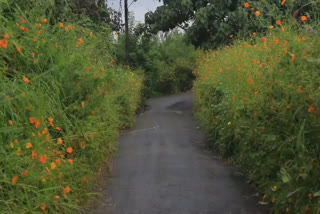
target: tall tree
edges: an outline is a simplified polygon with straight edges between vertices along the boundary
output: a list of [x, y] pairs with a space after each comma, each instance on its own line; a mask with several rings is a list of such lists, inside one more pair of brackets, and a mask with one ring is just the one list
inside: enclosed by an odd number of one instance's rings
[[[295, 11], [301, 11], [301, 8], [306, 11], [314, 7], [315, 3], [319, 5], [319, 1], [309, 0], [302, 0], [288, 1], [286, 5], [282, 5], [282, 0], [198, 0], [163, 0], [164, 5], [157, 8], [156, 12], [150, 12], [146, 14], [145, 19], [149, 31], [153, 33], [160, 31], [169, 31], [177, 27], [179, 27], [185, 30], [191, 42], [198, 47], [209, 48], [214, 48], [222, 44], [229, 44], [232, 40], [229, 36], [238, 34], [247, 35], [257, 31], [264, 31], [279, 18], [291, 18]], [[262, 16], [258, 22], [255, 16], [255, 10], [262, 10]], [[244, 5], [247, 1], [256, 8], [245, 8]], [[307, 4], [309, 6], [303, 6]]]

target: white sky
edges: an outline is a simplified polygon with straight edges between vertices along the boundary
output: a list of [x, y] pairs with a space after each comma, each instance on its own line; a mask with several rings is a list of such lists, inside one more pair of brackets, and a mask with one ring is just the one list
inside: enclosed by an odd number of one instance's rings
[[[159, 0], [137, 0], [137, 2], [132, 3], [132, 4], [129, 8], [130, 13], [132, 11], [134, 12], [136, 21], [140, 22], [144, 22], [144, 14], [150, 11], [154, 11], [157, 7], [162, 5], [162, 1], [160, 4]], [[110, 7], [111, 7], [116, 10], [119, 10], [119, 6], [120, 0], [107, 0], [109, 8]], [[128, 4], [130, 5], [133, 0], [128, 0]], [[122, 8], [124, 4], [124, 0], [122, 0]], [[122, 10], [123, 11], [124, 11], [123, 7]]]

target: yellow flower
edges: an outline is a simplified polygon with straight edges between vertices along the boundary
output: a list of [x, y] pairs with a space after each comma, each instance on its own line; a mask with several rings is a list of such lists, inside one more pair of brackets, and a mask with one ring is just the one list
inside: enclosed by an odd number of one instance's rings
[[51, 164], [51, 169], [54, 170], [55, 170], [57, 166], [56, 165], [53, 161]]
[[233, 124], [230, 122], [228, 122], [229, 127], [231, 125]]
[[28, 142], [26, 145], [26, 147], [27, 149], [32, 148], [32, 143]]

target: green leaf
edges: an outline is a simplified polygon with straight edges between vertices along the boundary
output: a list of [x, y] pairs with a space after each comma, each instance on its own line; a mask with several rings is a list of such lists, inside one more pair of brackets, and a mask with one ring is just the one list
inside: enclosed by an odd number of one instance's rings
[[284, 182], [282, 183], [288, 183], [291, 179], [291, 177], [284, 168], [281, 168], [280, 172], [282, 181]]
[[316, 192], [312, 195], [315, 197], [319, 197], [320, 195], [320, 190]]

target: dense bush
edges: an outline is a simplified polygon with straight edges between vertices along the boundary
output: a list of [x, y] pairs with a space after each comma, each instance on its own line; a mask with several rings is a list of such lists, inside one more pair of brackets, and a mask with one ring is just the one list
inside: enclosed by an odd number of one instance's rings
[[320, 104], [320, 84], [319, 61], [320, 51], [319, 47], [320, 35], [316, 30], [319, 26], [309, 26], [308, 16], [300, 18], [306, 22], [298, 29], [295, 21], [291, 26], [288, 22], [286, 26], [279, 23], [279, 27], [272, 28], [265, 37], [253, 35], [251, 39], [243, 41], [234, 41], [235, 45], [206, 53], [202, 55], [198, 62], [197, 79], [195, 87], [197, 110], [197, 118], [201, 120], [208, 133], [214, 148], [220, 151], [234, 163], [242, 165], [247, 171], [250, 180], [254, 182], [264, 194], [262, 201], [273, 203], [275, 208], [275, 213], [301, 213], [305, 212], [320, 213], [320, 166], [319, 162], [320, 152], [320, 122], [318, 113]]
[[76, 210], [93, 196], [91, 192], [94, 184], [103, 167], [116, 149], [116, 142], [121, 128], [128, 126], [133, 122], [135, 111], [139, 104], [143, 79], [139, 73], [134, 73], [114, 65], [114, 61], [108, 50], [112, 43], [113, 36], [107, 26], [98, 32], [93, 32], [87, 28], [81, 27], [73, 22], [63, 23], [49, 18], [55, 8], [51, 3], [54, 1], [37, 1], [33, 8], [25, 12], [11, 1], [0, 1], [0, 8], [6, 11], [0, 14], [0, 107], [1, 111], [0, 118], [2, 124], [0, 128], [0, 207], [1, 213], [70, 213]]
[[[148, 97], [156, 95], [167, 94], [188, 90], [192, 88], [193, 81], [195, 77], [192, 72], [195, 68], [196, 64], [196, 51], [194, 47], [188, 43], [184, 35], [173, 32], [164, 39], [160, 40], [158, 35], [151, 35], [147, 34], [137, 35], [131, 35], [130, 40], [130, 65], [135, 68], [140, 68], [144, 70], [145, 76], [145, 96]], [[126, 59], [125, 58], [124, 36], [120, 36], [119, 40], [115, 47], [115, 54], [119, 63], [125, 63]]]

